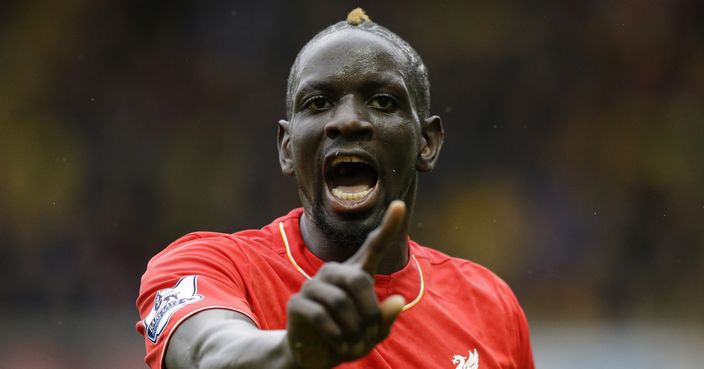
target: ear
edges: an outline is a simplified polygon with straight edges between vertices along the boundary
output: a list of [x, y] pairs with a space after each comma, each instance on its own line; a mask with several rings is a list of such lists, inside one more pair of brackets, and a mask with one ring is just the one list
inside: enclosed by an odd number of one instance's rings
[[442, 125], [441, 118], [438, 116], [432, 116], [425, 119], [421, 124], [421, 138], [416, 166], [416, 169], [421, 172], [428, 172], [432, 171], [438, 158], [444, 139], [444, 131]]
[[277, 145], [278, 149], [280, 166], [283, 174], [291, 176], [294, 174], [293, 169], [293, 161], [290, 146], [289, 122], [285, 120], [281, 120], [278, 122], [277, 139]]

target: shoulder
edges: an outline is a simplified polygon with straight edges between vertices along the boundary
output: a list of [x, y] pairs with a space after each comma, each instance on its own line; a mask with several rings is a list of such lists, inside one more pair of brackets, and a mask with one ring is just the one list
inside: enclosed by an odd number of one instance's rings
[[465, 259], [448, 255], [435, 249], [421, 245], [411, 240], [415, 252], [417, 253], [417, 257], [427, 259], [428, 263], [432, 265], [434, 269], [452, 269], [456, 270], [464, 275], [477, 279], [501, 285], [507, 286], [505, 282], [497, 275], [486, 267], [472, 261]]
[[237, 233], [231, 234], [212, 232], [193, 232], [185, 235], [179, 238], [170, 244], [150, 260], [148, 264], [148, 268], [161, 264], [183, 259], [209, 259], [216, 258], [221, 261], [223, 257], [230, 258], [248, 254], [248, 251], [254, 248], [254, 244], [267, 244], [266, 239], [266, 235], [260, 232], [259, 237], [252, 237], [250, 230], [244, 232], [251, 234], [243, 236]]
[[505, 281], [489, 269], [472, 261], [450, 256], [436, 250], [415, 244], [414, 251], [417, 257], [426, 259], [430, 270], [432, 281], [430, 288], [436, 288], [435, 294], [443, 296], [443, 300], [448, 301], [454, 306], [467, 306], [466, 301], [472, 301], [471, 308], [471, 314], [483, 317], [489, 322], [494, 332], [500, 331], [505, 333], [511, 343], [511, 351], [519, 368], [534, 368], [529, 335], [528, 323], [524, 312], [513, 291]]
[[440, 251], [420, 245], [411, 241], [418, 258], [425, 258], [430, 266], [433, 278], [442, 287], [461, 288], [467, 293], [471, 293], [475, 297], [495, 302], [508, 310], [515, 310], [520, 309], [516, 298], [511, 288], [502, 278], [486, 267], [472, 261], [448, 255]]
[[269, 224], [259, 229], [250, 229], [238, 231], [234, 233], [225, 233], [205, 231], [192, 232], [181, 237], [174, 241], [151, 259], [148, 264], [148, 269], [161, 265], [186, 260], [204, 262], [211, 262], [222, 265], [224, 260], [232, 260], [235, 265], [260, 256], [281, 254], [285, 252], [279, 236], [278, 224], [300, 216], [301, 209], [294, 209], [286, 215], [278, 218]]

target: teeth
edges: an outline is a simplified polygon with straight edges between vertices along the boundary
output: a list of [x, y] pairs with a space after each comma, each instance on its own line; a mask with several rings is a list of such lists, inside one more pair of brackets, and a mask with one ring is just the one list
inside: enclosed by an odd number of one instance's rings
[[339, 163], [345, 162], [349, 162], [353, 163], [358, 162], [366, 163], [366, 161], [354, 156], [336, 156], [331, 162], [331, 166], [334, 166]]
[[[370, 194], [373, 189], [366, 185], [358, 184], [360, 185], [338, 186], [330, 189], [333, 196], [339, 199], [349, 201], [356, 201], [364, 199], [366, 196]], [[333, 158], [330, 163], [330, 167], [334, 167], [341, 163], [362, 163], [369, 164], [364, 160], [355, 156], [340, 155]]]
[[367, 196], [372, 190], [372, 188], [368, 188], [365, 190], [357, 192], [346, 192], [337, 187], [331, 189], [331, 193], [336, 197], [343, 200], [360, 200]]

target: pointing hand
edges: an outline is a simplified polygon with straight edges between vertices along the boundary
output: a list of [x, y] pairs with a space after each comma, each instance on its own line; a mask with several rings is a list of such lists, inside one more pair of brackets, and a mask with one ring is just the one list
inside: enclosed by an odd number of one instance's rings
[[369, 233], [365, 241], [355, 254], [343, 263], [330, 262], [323, 265], [317, 275], [303, 285], [300, 292], [292, 296], [287, 305], [288, 322], [287, 335], [288, 349], [295, 364], [300, 367], [309, 369], [330, 368], [342, 362], [354, 360], [367, 355], [373, 348], [387, 337], [393, 323], [405, 304], [403, 297], [397, 295], [391, 296], [379, 303], [374, 290], [374, 277], [381, 261], [387, 252], [401, 237], [405, 237], [405, 226], [406, 210], [405, 203], [401, 201], [393, 201], [389, 206], [379, 227]]

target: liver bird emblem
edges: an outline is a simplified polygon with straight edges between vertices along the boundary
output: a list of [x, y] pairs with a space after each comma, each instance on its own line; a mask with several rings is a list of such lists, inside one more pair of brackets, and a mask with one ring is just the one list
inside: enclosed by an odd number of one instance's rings
[[468, 356], [466, 357], [459, 355], [454, 355], [452, 359], [452, 363], [457, 365], [455, 369], [478, 369], [479, 363], [479, 356], [477, 352], [476, 348], [472, 351], [468, 351]]

